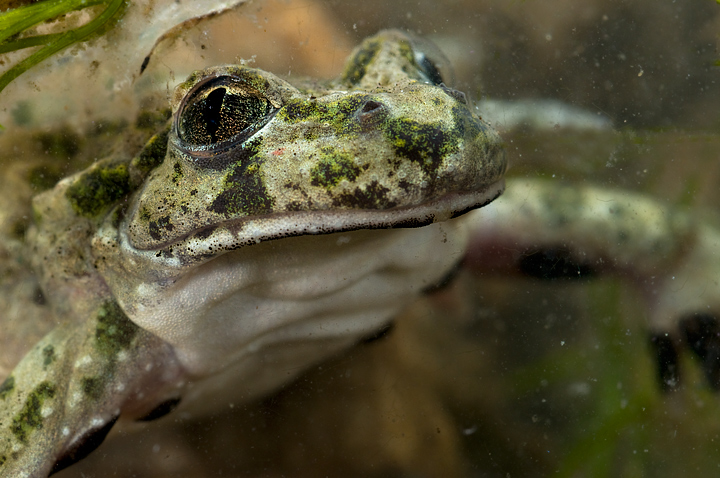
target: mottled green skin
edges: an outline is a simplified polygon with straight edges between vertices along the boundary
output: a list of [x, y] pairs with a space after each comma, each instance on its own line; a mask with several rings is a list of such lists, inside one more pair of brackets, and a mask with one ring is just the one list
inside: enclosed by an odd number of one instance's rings
[[380, 50], [383, 42], [379, 39], [366, 39], [360, 46], [346, 66], [341, 77], [342, 83], [350, 86], [359, 83], [361, 79], [365, 76], [368, 64], [373, 60]]
[[146, 146], [141, 152], [133, 161], [134, 166], [142, 173], [146, 174], [153, 169], [162, 163], [166, 152], [169, 132], [169, 128], [157, 134], [152, 137]]
[[114, 167], [100, 168], [93, 170], [75, 182], [67, 192], [67, 196], [76, 214], [91, 217], [97, 216], [118, 200], [125, 197], [129, 191], [129, 174], [126, 165], [121, 164]]
[[117, 303], [113, 301], [108, 301], [101, 306], [97, 313], [96, 341], [95, 345], [99, 352], [111, 362], [115, 361], [118, 353], [130, 346], [138, 330], [138, 326], [131, 322]]
[[329, 190], [336, 186], [340, 181], [345, 180], [349, 182], [354, 182], [362, 171], [362, 168], [354, 164], [352, 156], [348, 152], [329, 147], [324, 147], [320, 149], [319, 160], [317, 164], [311, 171], [311, 185], [324, 187]]
[[[430, 54], [435, 56], [434, 61], [445, 64], [435, 66], [447, 68], [446, 61], [434, 46], [417, 38], [408, 36], [392, 31], [387, 31], [378, 35], [365, 39], [354, 51], [347, 63], [339, 80], [342, 85], [353, 88], [362, 89], [369, 89], [379, 84], [390, 84], [404, 77], [420, 81], [432, 80], [422, 66], [418, 64], [415, 55], [418, 51], [422, 54]], [[448, 77], [443, 79], [449, 84], [453, 78]], [[444, 71], [445, 76], [451, 76], [450, 72]]]
[[0, 385], [0, 400], [4, 400], [14, 388], [14, 383], [15, 381], [13, 376], [11, 375], [3, 381]]
[[[481, 190], [502, 178], [505, 166], [501, 143], [496, 135], [444, 86], [431, 85], [415, 60], [409, 38], [395, 32], [387, 32], [364, 42], [354, 53], [339, 81], [323, 87], [295, 87], [269, 73], [240, 66], [217, 67], [197, 72], [177, 88], [173, 108], [176, 119], [170, 128], [155, 135], [129, 165], [108, 159], [76, 177], [64, 193], [75, 215], [93, 219], [98, 218], [142, 184], [144, 188], [130, 210], [129, 229], [134, 246], [143, 249], [177, 241], [226, 221], [285, 212], [354, 209], [384, 209], [417, 205], [457, 192]], [[194, 152], [178, 137], [177, 124], [183, 99], [207, 78], [233, 76], [266, 97], [274, 109], [273, 116], [260, 132], [218, 151], [206, 147]], [[467, 164], [466, 157], [475, 157], [478, 164]]]
[[[61, 468], [84, 456], [83, 444], [89, 436], [96, 440], [99, 433], [103, 436], [110, 429], [105, 425], [117, 419], [117, 412], [130, 394], [135, 393], [139, 377], [142, 384], [145, 366], [153, 361], [154, 354], [164, 350], [156, 339], [131, 322], [116, 302], [107, 299], [83, 322], [63, 325], [44, 338], [22, 361], [0, 387], [0, 476], [19, 476], [23, 473], [29, 473], [33, 476], [45, 476], [54, 463], [58, 462]], [[68, 448], [68, 442], [76, 443]]]
[[[91, 419], [98, 421], [101, 427], [115, 419], [117, 410], [133, 389], [131, 384], [137, 380], [137, 373], [157, 347], [156, 340], [128, 319], [94, 271], [88, 239], [101, 222], [140, 185], [147, 172], [162, 162], [167, 142], [167, 132], [153, 136], [145, 148], [131, 161], [112, 157], [101, 160], [83, 172], [67, 179], [38, 199], [33, 205], [36, 227], [29, 230], [27, 237], [35, 252], [36, 268], [57, 317], [70, 319], [34, 347], [0, 387], [0, 476], [13, 476], [17, 473], [45, 469], [67, 452], [65, 442], [72, 439], [81, 443], [97, 431], [98, 423], [86, 423]], [[116, 387], [127, 384], [127, 391], [119, 394]], [[61, 429], [67, 429], [67, 436], [57, 437]], [[71, 453], [64, 458], [71, 463], [74, 458]], [[119, 223], [119, 214], [109, 215]]]
[[46, 381], [40, 383], [28, 396], [22, 409], [14, 418], [10, 427], [12, 432], [20, 443], [26, 443], [29, 435], [35, 430], [43, 427], [43, 418], [41, 414], [41, 409], [45, 401], [55, 398], [56, 392], [56, 386]]
[[[323, 233], [376, 227], [417, 226], [444, 220], [490, 201], [501, 192], [505, 162], [499, 137], [474, 114], [462, 95], [439, 84], [432, 84], [414, 59], [412, 38], [399, 32], [383, 32], [356, 50], [340, 79], [323, 86], [294, 86], [272, 74], [242, 66], [220, 66], [195, 73], [175, 91], [172, 123], [159, 131], [134, 158], [121, 155], [104, 158], [37, 197], [32, 205], [36, 224], [26, 235], [39, 281], [53, 311], [63, 324], [40, 341], [0, 386], [0, 476], [22, 475], [43, 476], [57, 460], [64, 467], [87, 452], [80, 446], [90, 437], [107, 432], [121, 410], [142, 417], [159, 403], [175, 400], [184, 377], [172, 346], [134, 323], [133, 308], [141, 299], [152, 301], [155, 288], [167, 283], [163, 274], [182, 274], [177, 265], [206, 261], [223, 252], [208, 240], [233, 230], [233, 241], [223, 247], [231, 249], [260, 241], [242, 230], [250, 220], [265, 240], [307, 233], [303, 229], [291, 230], [293, 218], [276, 230], [268, 218], [320, 217]], [[267, 117], [249, 118], [250, 130], [217, 144], [188, 144], [178, 129], [186, 101], [216, 77], [230, 77], [266, 105]], [[138, 121], [139, 129], [162, 123], [165, 113], [143, 115]], [[205, 244], [200, 252], [186, 246], [182, 260], [178, 259], [179, 244], [193, 242]], [[195, 103], [196, 121], [208, 115], [208, 132], [216, 119]], [[350, 216], [335, 224], [337, 215], [369, 211], [359, 223]], [[121, 253], [141, 254], [148, 250], [150, 260], [121, 257]], [[223, 90], [202, 100], [211, 103], [230, 94]], [[127, 282], [125, 287], [111, 283], [112, 274]], [[127, 272], [139, 277], [139, 282], [130, 282]], [[192, 138], [217, 137], [212, 132]], [[385, 211], [400, 211], [396, 218]]]

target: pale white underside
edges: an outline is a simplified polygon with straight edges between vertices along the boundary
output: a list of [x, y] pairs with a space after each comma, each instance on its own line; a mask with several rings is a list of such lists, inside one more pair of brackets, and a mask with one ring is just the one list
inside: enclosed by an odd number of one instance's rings
[[[270, 241], [224, 254], [193, 269], [174, 282], [160, 285], [143, 283], [137, 287], [135, 297], [154, 297], [126, 308], [132, 320], [171, 344], [191, 378], [212, 377], [191, 388], [185, 399], [214, 388], [227, 388], [230, 380], [237, 401], [254, 397], [280, 386], [313, 364], [349, 346], [382, 327], [423, 289], [439, 281], [462, 257], [467, 244], [467, 231], [460, 218], [419, 228], [402, 229], [365, 230], [324, 235], [308, 235]], [[225, 393], [222, 400], [234, 400]]]

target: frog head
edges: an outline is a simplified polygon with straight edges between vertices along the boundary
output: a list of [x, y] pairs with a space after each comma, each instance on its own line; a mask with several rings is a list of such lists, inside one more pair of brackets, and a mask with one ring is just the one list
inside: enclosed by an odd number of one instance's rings
[[174, 117], [165, 160], [148, 178], [129, 210], [123, 228], [128, 247], [141, 251], [161, 252], [163, 262], [174, 260], [179, 265], [201, 261], [207, 256], [267, 240], [312, 233], [422, 225], [445, 220], [482, 205], [499, 194], [505, 161], [498, 135], [474, 114], [464, 94], [445, 86], [438, 70], [430, 73], [419, 64], [409, 36], [390, 31], [365, 42], [350, 59], [340, 82], [327, 87], [296, 87], [270, 73], [242, 66], [224, 66], [198, 71], [176, 89], [173, 105]]

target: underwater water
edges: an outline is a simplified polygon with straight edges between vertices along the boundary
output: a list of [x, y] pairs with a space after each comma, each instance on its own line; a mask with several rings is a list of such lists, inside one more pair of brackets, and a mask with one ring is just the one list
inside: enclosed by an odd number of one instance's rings
[[[630, 273], [575, 281], [500, 276], [463, 270], [449, 287], [424, 297], [402, 314], [388, 335], [314, 368], [283, 390], [257, 403], [223, 406], [216, 416], [201, 418], [170, 415], [154, 424], [131, 424], [114, 430], [94, 455], [55, 476], [322, 476], [635, 477], [715, 476], [720, 469], [720, 396], [707, 385], [698, 360], [686, 353], [680, 357], [682, 385], [672, 392], [662, 392], [647, 328], [647, 307]], [[548, 179], [579, 186], [593, 185], [637, 191], [715, 224], [720, 196], [720, 85], [718, 81], [720, 6], [714, 2], [571, 0], [508, 2], [503, 0], [419, 2], [277, 0], [251, 3], [191, 31], [159, 58], [154, 56], [140, 85], [163, 92], [151, 104], [160, 104], [191, 70], [242, 59], [276, 74], [327, 79], [338, 75], [344, 60], [358, 42], [384, 28], [406, 29], [432, 39], [448, 57], [456, 72], [453, 87], [467, 93], [503, 136], [510, 165], [508, 177]], [[96, 158], [88, 146], [112, 137], [127, 124], [107, 119], [94, 136], [76, 131], [53, 137], [56, 126], [43, 126], [45, 150], [68, 162], [40, 174], [58, 178]], [[4, 108], [17, 123], [39, 116], [37, 108], [18, 101]], [[5, 151], [2, 162], [10, 172], [19, 157]], [[513, 104], [521, 104], [525, 115], [509, 116]], [[150, 133], [145, 131], [131, 141], [140, 144]], [[79, 144], [71, 146], [55, 139], [62, 136]]]

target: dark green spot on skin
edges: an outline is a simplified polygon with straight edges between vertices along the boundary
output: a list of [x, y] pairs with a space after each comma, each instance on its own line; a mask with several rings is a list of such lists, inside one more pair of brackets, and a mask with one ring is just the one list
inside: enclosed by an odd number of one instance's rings
[[224, 215], [234, 217], [267, 214], [273, 211], [274, 201], [268, 194], [261, 176], [259, 164], [253, 163], [248, 165], [240, 164], [227, 176], [224, 182], [224, 191], [217, 197], [208, 210]]
[[118, 352], [129, 347], [138, 330], [137, 325], [130, 321], [124, 312], [115, 301], [109, 301], [104, 303], [97, 313], [96, 342], [97, 349], [105, 356], [109, 358], [114, 358]]
[[401, 64], [401, 70], [411, 78], [422, 79], [422, 76], [417, 73], [421, 72], [425, 73], [423, 69], [416, 61], [414, 51], [409, 42], [405, 41], [400, 41], [398, 44], [400, 56], [404, 58], [405, 62]]
[[13, 434], [21, 443], [26, 443], [29, 434], [38, 429], [42, 428], [42, 417], [41, 410], [43, 405], [46, 400], [54, 398], [56, 393], [55, 387], [46, 381], [39, 384], [28, 396], [23, 408], [18, 415], [14, 417], [10, 428]]
[[[452, 109], [452, 113], [455, 124], [454, 132], [458, 138], [467, 138], [471, 141], [465, 143], [466, 150], [465, 153], [469, 157], [495, 157], [502, 154], [503, 144], [495, 140], [489, 140], [491, 133], [490, 128], [484, 123], [473, 116], [467, 107], [458, 103]], [[493, 171], [488, 168], [487, 172], [489, 176], [500, 177], [504, 171], [504, 162], [498, 162], [495, 164], [498, 169]]]
[[[277, 118], [290, 123], [308, 122], [314, 125], [327, 125], [335, 135], [355, 135], [362, 129], [356, 114], [369, 98], [366, 94], [357, 94], [327, 103], [322, 103], [297, 99], [289, 101], [278, 113]], [[306, 131], [304, 139], [316, 139], [312, 134]]]
[[326, 147], [321, 149], [321, 155], [317, 164], [310, 172], [312, 186], [320, 186], [329, 189], [337, 185], [340, 181], [345, 180], [350, 182], [354, 182], [362, 170], [355, 165], [350, 154], [332, 147]]
[[15, 385], [15, 380], [12, 375], [7, 377], [0, 386], [0, 400], [4, 400], [10, 393], [14, 389]]
[[398, 42], [399, 50], [401, 56], [405, 58], [406, 61], [413, 65], [417, 67], [417, 64], [415, 60], [414, 50], [408, 41], [403, 40]]
[[7, 457], [5, 455], [1, 455], [0, 458], [0, 467], [3, 466], [6, 461], [7, 461]]
[[170, 216], [164, 216], [155, 221], [150, 221], [148, 227], [150, 236], [156, 240], [161, 240], [166, 234], [164, 233], [172, 231], [174, 227], [170, 220]]
[[143, 206], [140, 210], [139, 215], [140, 219], [144, 220], [142, 221], [147, 221], [152, 217], [150, 212], [147, 208]]
[[418, 163], [427, 175], [432, 176], [444, 158], [448, 155], [459, 151], [459, 132], [445, 130], [440, 123], [421, 123], [405, 118], [394, 118], [386, 121], [385, 133], [397, 155]]
[[487, 136], [488, 132], [488, 126], [482, 122], [473, 117], [468, 108], [460, 104], [456, 104], [452, 109], [452, 113], [455, 124], [455, 129], [459, 136], [466, 136], [474, 138], [481, 134]]
[[230, 217], [237, 217], [251, 215], [267, 214], [273, 211], [274, 201], [268, 194], [260, 171], [262, 163], [258, 158], [258, 152], [262, 143], [262, 138], [243, 144], [243, 153], [239, 160], [225, 178], [223, 182], [223, 190], [208, 208], [208, 210]]
[[130, 190], [130, 186], [128, 170], [126, 165], [122, 164], [114, 167], [97, 168], [90, 171], [82, 176], [68, 188], [66, 195], [76, 214], [87, 217], [94, 217], [104, 211], [118, 200], [126, 196]]
[[43, 360], [43, 369], [45, 369], [56, 360], [55, 351], [53, 345], [48, 345], [43, 348], [42, 352]]
[[305, 209], [305, 203], [303, 203], [299, 201], [292, 201], [286, 206], [286, 210], [289, 211], [301, 211]]
[[99, 378], [95, 377], [84, 377], [81, 381], [81, 389], [85, 395], [93, 400], [98, 400], [102, 396], [103, 390], [103, 383]]
[[367, 70], [367, 66], [372, 62], [380, 49], [382, 44], [380, 40], [376, 39], [371, 39], [363, 42], [360, 48], [348, 62], [346, 67], [341, 77], [341, 81], [347, 85], [354, 85], [360, 82], [365, 75]]
[[174, 170], [171, 180], [172, 182], [177, 185], [182, 179], [184, 175], [183, 172], [182, 167], [179, 162], [175, 162], [173, 166], [173, 172]]
[[381, 185], [377, 181], [373, 181], [362, 190], [359, 186], [351, 193], [345, 193], [337, 197], [333, 200], [333, 204], [338, 207], [347, 207], [357, 209], [365, 209], [378, 210], [391, 208], [397, 205], [397, 203], [388, 199], [389, 189]]
[[158, 166], [163, 162], [166, 153], [169, 133], [169, 128], [168, 128], [152, 137], [137, 157], [133, 159], [133, 166], [145, 174]]

